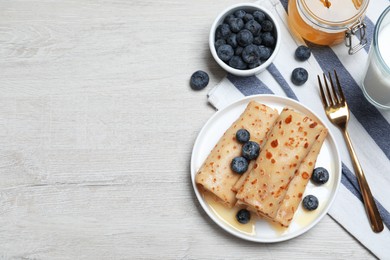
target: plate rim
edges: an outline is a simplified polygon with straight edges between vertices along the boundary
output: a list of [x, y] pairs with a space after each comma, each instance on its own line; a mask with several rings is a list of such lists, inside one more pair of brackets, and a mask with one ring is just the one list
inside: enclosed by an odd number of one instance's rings
[[[305, 233], [319, 223], [328, 212], [336, 197], [341, 183], [341, 174], [342, 169], [340, 153], [333, 135], [330, 129], [318, 115], [317, 113], [307, 106], [293, 99], [282, 96], [270, 94], [258, 94], [256, 95], [246, 96], [231, 103], [214, 113], [206, 122], [202, 127], [197, 136], [194, 143], [191, 155], [191, 164], [190, 166], [191, 182], [198, 201], [208, 216], [221, 228], [232, 235], [240, 238], [244, 240], [261, 243], [273, 243], [285, 241], [299, 236]], [[223, 221], [210, 210], [209, 207], [202, 197], [196, 185], [195, 180], [196, 170], [194, 170], [195, 164], [195, 151], [200, 142], [200, 138], [204, 133], [210, 124], [223, 112], [230, 109], [235, 106], [242, 104], [246, 104], [252, 101], [263, 102], [267, 103], [267, 99], [271, 99], [287, 106], [291, 103], [308, 111], [329, 130], [327, 138], [330, 138], [331, 145], [336, 153], [334, 157], [338, 160], [335, 163], [337, 173], [333, 195], [328, 201], [328, 204], [313, 222], [300, 230], [299, 232], [289, 234], [285, 236], [281, 235], [274, 238], [266, 238], [266, 239], [253, 236], [240, 232], [226, 226]]]

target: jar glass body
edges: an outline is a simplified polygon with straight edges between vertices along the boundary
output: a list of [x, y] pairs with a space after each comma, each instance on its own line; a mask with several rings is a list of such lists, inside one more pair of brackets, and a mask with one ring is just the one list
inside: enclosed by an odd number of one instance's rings
[[[349, 2], [351, 0], [338, 1], [328, 1], [322, 0], [315, 3], [321, 3], [314, 6], [312, 0], [288, 0], [288, 22], [290, 27], [295, 34], [299, 35], [306, 40], [313, 43], [321, 45], [332, 45], [341, 43], [346, 40], [346, 37], [351, 30], [354, 35], [353, 27], [361, 25], [368, 5], [368, 0], [356, 0]], [[336, 5], [340, 3], [347, 6], [343, 8]], [[348, 11], [347, 7], [356, 9]], [[326, 3], [331, 6], [327, 7]]]

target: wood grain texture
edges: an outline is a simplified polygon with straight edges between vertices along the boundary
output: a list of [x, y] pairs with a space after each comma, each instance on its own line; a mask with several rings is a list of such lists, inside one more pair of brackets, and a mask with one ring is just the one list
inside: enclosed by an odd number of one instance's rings
[[[259, 244], [242, 241], [221, 230], [206, 216], [196, 199], [191, 187], [189, 166], [192, 146], [199, 131], [208, 118], [215, 112], [207, 103], [206, 94], [225, 74], [212, 59], [208, 49], [208, 34], [212, 21], [220, 11], [237, 1], [230, 0], [222, 1], [90, 0], [70, 1], [21, 0], [17, 1], [0, 1], [0, 141], [0, 258], [7, 259], [292, 259], [365, 259], [374, 257], [328, 216], [312, 230], [296, 239], [276, 244]], [[208, 88], [198, 92], [191, 91], [188, 84], [190, 75], [199, 68], [209, 72], [211, 80]]]

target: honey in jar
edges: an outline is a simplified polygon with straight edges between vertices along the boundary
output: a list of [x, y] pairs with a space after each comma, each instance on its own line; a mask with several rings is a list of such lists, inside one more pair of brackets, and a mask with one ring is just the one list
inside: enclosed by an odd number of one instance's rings
[[[306, 40], [313, 43], [321, 45], [331, 45], [338, 44], [344, 41], [348, 48], [351, 55], [362, 48], [367, 42], [363, 20], [368, 4], [369, 0], [288, 0], [288, 22], [291, 30]], [[352, 43], [352, 35], [357, 35], [360, 43], [354, 44]]]

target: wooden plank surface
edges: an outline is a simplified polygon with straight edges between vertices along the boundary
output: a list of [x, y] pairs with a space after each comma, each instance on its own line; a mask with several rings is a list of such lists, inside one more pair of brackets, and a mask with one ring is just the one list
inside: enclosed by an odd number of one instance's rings
[[[192, 146], [201, 127], [215, 111], [207, 103], [206, 94], [225, 74], [212, 59], [208, 49], [208, 35], [211, 24], [219, 12], [237, 1], [195, 1], [117, 0], [97, 1], [93, 0], [67, 1], [22, 0], [18, 1], [0, 1], [0, 217], [0, 258], [7, 259], [292, 259], [365, 259], [374, 257], [328, 216], [312, 230], [298, 238], [279, 244], [260, 244], [243, 241], [228, 234], [216, 226], [202, 210], [192, 190], [189, 167]], [[211, 79], [209, 88], [198, 92], [191, 91], [188, 84], [190, 75], [197, 69], [207, 70]]]

